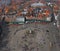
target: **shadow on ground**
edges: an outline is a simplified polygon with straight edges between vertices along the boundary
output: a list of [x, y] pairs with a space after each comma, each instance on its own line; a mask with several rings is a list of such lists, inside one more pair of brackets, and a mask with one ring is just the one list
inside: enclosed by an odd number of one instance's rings
[[7, 46], [6, 46], [8, 42], [8, 39], [9, 27], [6, 23], [7, 22], [2, 22], [1, 27], [2, 29], [2, 33], [0, 35], [0, 51], [6, 51], [4, 50], [8, 51], [6, 50]]

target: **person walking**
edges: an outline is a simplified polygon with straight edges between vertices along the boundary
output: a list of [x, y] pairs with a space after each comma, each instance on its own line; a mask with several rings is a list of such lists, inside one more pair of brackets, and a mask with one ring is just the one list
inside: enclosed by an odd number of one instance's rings
[[54, 23], [57, 27], [58, 29], [60, 26], [60, 13], [56, 12], [54, 14], [55, 19], [55, 23]]

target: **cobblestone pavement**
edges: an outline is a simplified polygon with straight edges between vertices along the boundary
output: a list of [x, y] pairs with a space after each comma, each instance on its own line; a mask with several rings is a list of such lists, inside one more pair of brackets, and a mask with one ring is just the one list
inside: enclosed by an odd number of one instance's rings
[[[3, 36], [2, 43], [0, 46], [0, 48], [1, 46], [0, 51], [60, 51], [59, 47], [60, 49], [59, 45], [60, 47], [60, 43], [59, 30], [56, 28], [57, 27], [52, 24], [54, 23], [46, 24], [47, 25], [38, 24], [32, 23], [34, 24], [27, 24], [16, 26], [8, 26], [8, 29], [7, 27], [3, 28], [4, 30], [2, 36], [1, 34], [2, 38]], [[31, 30], [31, 34], [30, 32]]]

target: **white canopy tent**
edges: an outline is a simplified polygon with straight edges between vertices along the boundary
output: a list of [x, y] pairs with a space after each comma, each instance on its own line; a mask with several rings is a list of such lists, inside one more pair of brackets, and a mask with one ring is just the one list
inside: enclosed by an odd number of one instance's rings
[[40, 3], [35, 3], [31, 4], [32, 7], [43, 6], [45, 6], [45, 4], [38, 2]]

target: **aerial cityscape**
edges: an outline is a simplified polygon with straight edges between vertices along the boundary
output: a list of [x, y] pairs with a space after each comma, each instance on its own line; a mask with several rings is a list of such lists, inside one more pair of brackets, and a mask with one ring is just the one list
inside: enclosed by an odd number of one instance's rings
[[60, 0], [0, 0], [0, 51], [60, 51]]

